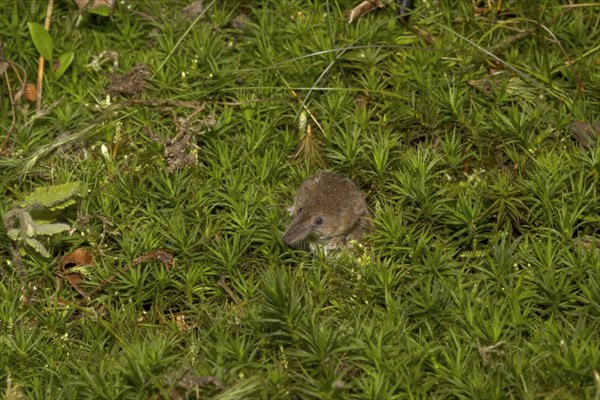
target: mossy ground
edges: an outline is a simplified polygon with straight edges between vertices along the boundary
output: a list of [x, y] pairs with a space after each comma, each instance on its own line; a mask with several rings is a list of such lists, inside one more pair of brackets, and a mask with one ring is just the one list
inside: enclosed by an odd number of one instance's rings
[[[408, 25], [400, 23], [391, 4], [349, 25], [344, 14], [359, 1], [204, 1], [205, 15], [197, 20], [183, 12], [188, 0], [119, 2], [111, 19], [77, 15], [69, 2], [56, 2], [51, 30], [57, 52], [76, 51], [74, 63], [60, 80], [45, 76], [42, 116], [34, 118], [33, 106], [15, 105], [16, 123], [0, 165], [0, 210], [4, 215], [34, 188], [81, 180], [79, 202], [59, 215], [75, 229], [48, 240], [49, 259], [20, 244], [24, 275], [19, 273], [6, 231], [0, 228], [0, 387], [6, 398], [44, 398], [385, 399], [389, 398], [542, 399], [600, 399], [600, 194], [600, 150], [593, 133], [600, 118], [600, 8], [589, 4], [571, 8], [559, 1], [503, 1], [501, 8], [475, 9], [471, 1], [419, 1]], [[350, 177], [364, 190], [374, 211], [376, 227], [361, 257], [319, 257], [283, 246], [280, 235], [289, 220], [286, 211], [301, 180], [324, 167]], [[21, 66], [33, 82], [38, 55], [27, 30], [27, 22], [43, 22], [46, 1], [3, 2], [0, 32], [5, 59]], [[101, 285], [88, 301], [57, 273], [62, 255], [84, 247], [95, 263], [82, 269], [81, 289], [88, 293]], [[107, 95], [107, 85], [142, 63], [149, 72], [138, 96]], [[9, 69], [1, 82], [0, 126], [7, 131], [13, 118], [6, 82], [18, 83]], [[112, 75], [112, 59], [95, 70], [89, 64], [105, 50], [118, 54], [118, 67]], [[159, 250], [173, 256], [174, 266], [147, 255]], [[179, 132], [182, 152], [164, 155]], [[311, 125], [313, 142], [305, 138], [304, 118]]]

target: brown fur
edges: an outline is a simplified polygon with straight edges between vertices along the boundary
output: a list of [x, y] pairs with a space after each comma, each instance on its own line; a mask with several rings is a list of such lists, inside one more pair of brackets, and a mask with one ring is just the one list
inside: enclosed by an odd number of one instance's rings
[[330, 250], [349, 246], [349, 242], [353, 240], [359, 241], [363, 235], [372, 229], [372, 217], [367, 205], [363, 194], [351, 180], [328, 171], [322, 171], [317, 174], [306, 179], [299, 188], [290, 211], [293, 218], [283, 237], [284, 244], [294, 245], [304, 240], [323, 246], [326, 250]]

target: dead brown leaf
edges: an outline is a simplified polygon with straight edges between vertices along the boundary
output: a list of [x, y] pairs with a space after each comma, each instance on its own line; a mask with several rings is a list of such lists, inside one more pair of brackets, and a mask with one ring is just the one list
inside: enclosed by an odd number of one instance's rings
[[139, 264], [143, 262], [154, 261], [158, 261], [165, 265], [168, 269], [174, 267], [175, 263], [173, 255], [163, 250], [153, 250], [133, 260], [132, 265], [134, 266]]
[[151, 140], [164, 146], [165, 157], [168, 166], [167, 169], [169, 173], [182, 169], [188, 165], [194, 165], [197, 161], [197, 155], [194, 148], [195, 141], [193, 140], [196, 135], [202, 133], [203, 128], [213, 126], [217, 121], [211, 116], [201, 119], [195, 119], [194, 116], [204, 110], [204, 105], [201, 105], [185, 118], [178, 117], [174, 110], [170, 108], [165, 109], [171, 112], [177, 132], [174, 137], [167, 139], [162, 138], [149, 129], [145, 129], [145, 133]]
[[59, 263], [59, 271], [56, 272], [57, 276], [68, 282], [70, 286], [83, 296], [87, 298], [87, 294], [81, 289], [80, 284], [84, 277], [82, 273], [81, 274], [82, 267], [94, 266], [93, 258], [90, 252], [84, 248], [78, 248], [62, 257]]
[[211, 386], [218, 391], [223, 391], [226, 387], [216, 376], [199, 376], [191, 372], [190, 368], [187, 368], [182, 376], [171, 378], [169, 384], [171, 387], [168, 398], [177, 400], [184, 399], [196, 398], [197, 395], [205, 390], [212, 391]]
[[432, 45], [436, 42], [435, 41], [434, 37], [428, 32], [427, 31], [416, 26], [413, 26], [412, 29], [415, 33], [416, 34], [428, 44]]
[[377, 8], [382, 8], [386, 5], [380, 0], [365, 0], [355, 7], [349, 11], [349, 18], [348, 23], [350, 24], [354, 22], [371, 11]]
[[597, 142], [600, 135], [600, 123], [590, 123], [582, 121], [574, 121], [569, 124], [568, 130], [574, 140], [584, 148], [590, 148], [593, 144], [593, 143]]
[[185, 18], [188, 19], [194, 19], [204, 11], [203, 2], [203, 0], [197, 0], [184, 7], [183, 12]]
[[129, 97], [137, 97], [149, 86], [145, 80], [148, 75], [150, 75], [150, 70], [144, 63], [136, 66], [128, 72], [122, 75], [113, 74], [110, 78], [110, 83], [106, 86], [106, 91], [113, 96], [118, 95]]

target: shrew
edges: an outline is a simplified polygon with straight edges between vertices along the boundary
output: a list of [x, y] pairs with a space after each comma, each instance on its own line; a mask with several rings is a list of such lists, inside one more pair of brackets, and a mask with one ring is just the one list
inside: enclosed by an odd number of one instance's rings
[[352, 241], [359, 241], [363, 235], [372, 229], [372, 216], [367, 205], [363, 194], [351, 180], [328, 171], [322, 171], [317, 174], [306, 179], [299, 188], [293, 204], [289, 209], [293, 218], [291, 222], [283, 236], [283, 242], [287, 245], [295, 245], [300, 242], [306, 240], [310, 242], [313, 249], [315, 245], [322, 246], [326, 251], [350, 246]]

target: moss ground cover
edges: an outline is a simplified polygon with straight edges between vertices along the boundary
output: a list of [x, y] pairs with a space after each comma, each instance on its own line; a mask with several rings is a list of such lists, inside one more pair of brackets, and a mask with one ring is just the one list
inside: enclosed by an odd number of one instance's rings
[[[47, 1], [1, 2], [0, 38], [3, 49], [0, 113], [0, 210], [5, 224], [0, 230], [0, 388], [5, 398], [342, 399], [600, 399], [600, 145], [600, 6], [588, 3], [544, 2], [416, 1], [409, 23], [401, 23], [392, 1], [349, 24], [347, 12], [361, 2], [336, 0], [206, 1], [194, 9], [187, 0], [118, 2], [110, 18], [77, 12], [70, 2], [56, 2], [50, 31], [56, 54], [76, 53], [64, 76], [55, 79], [46, 67], [41, 115], [23, 100], [11, 101], [20, 87], [19, 78], [34, 83], [39, 54], [29, 34], [27, 22], [43, 23]], [[300, 182], [322, 168], [350, 177], [366, 193], [376, 224], [360, 256], [321, 257], [282, 245], [281, 234], [289, 220], [286, 210]], [[69, 182], [79, 187], [76, 196], [58, 191]]]

